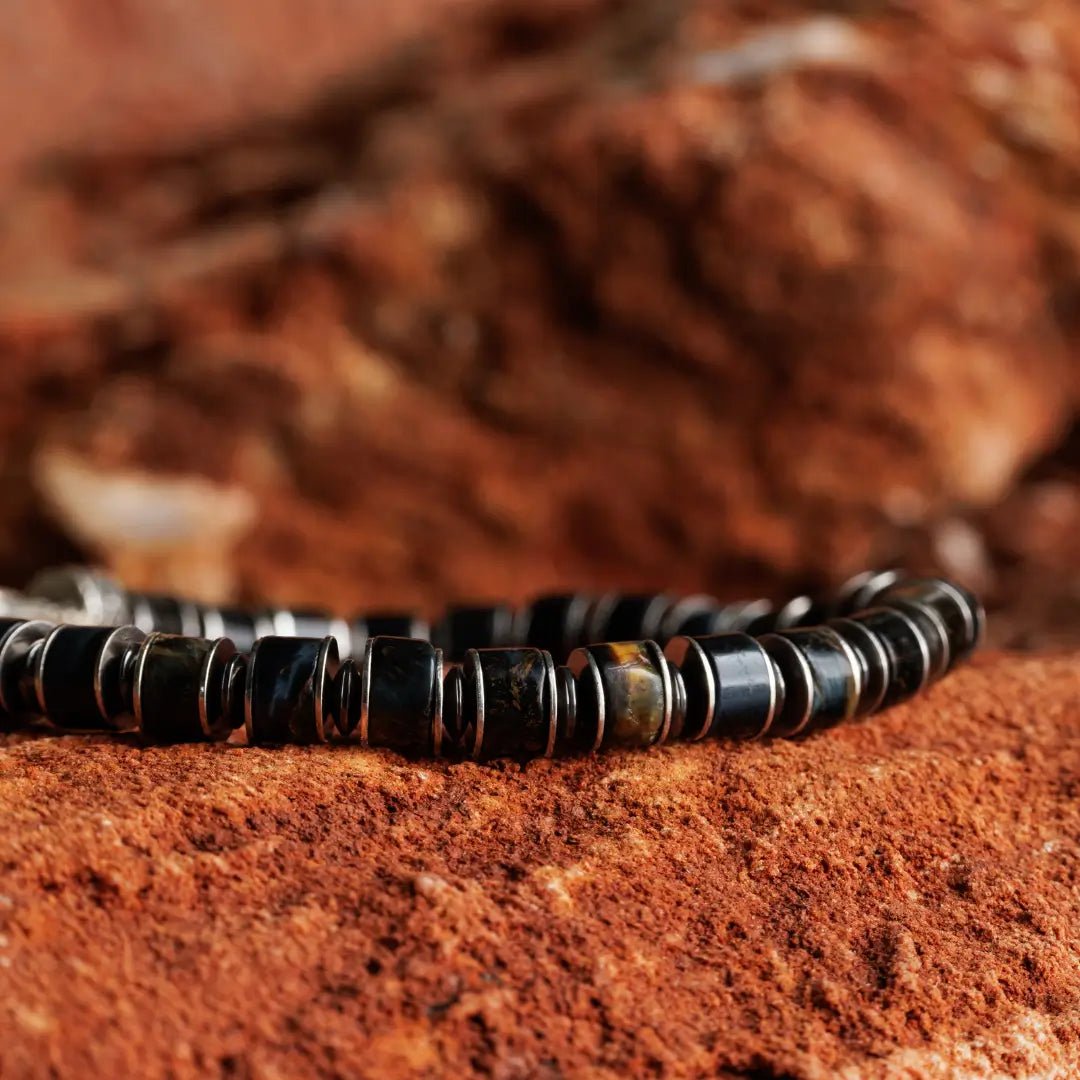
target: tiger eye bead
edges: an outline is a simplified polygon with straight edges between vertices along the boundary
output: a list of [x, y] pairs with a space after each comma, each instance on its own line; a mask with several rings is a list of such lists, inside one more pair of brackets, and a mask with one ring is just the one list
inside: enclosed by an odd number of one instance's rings
[[673, 700], [671, 674], [665, 657], [655, 641], [593, 644], [573, 651], [566, 664], [577, 681], [577, 729], [575, 741], [584, 749], [647, 747], [665, 741], [671, 724]]
[[526, 758], [551, 757], [555, 746], [557, 718], [557, 689], [554, 663], [548, 651], [532, 648], [469, 650], [463, 666], [463, 686], [467, 752], [475, 761], [507, 757]]
[[369, 640], [365, 649], [359, 723], [360, 744], [390, 749], [406, 756], [439, 755], [443, 748], [443, 653], [428, 641], [390, 637], [376, 637]]
[[332, 703], [330, 691], [339, 666], [337, 641], [329, 636], [321, 640], [270, 636], [258, 639], [251, 652], [246, 673], [245, 700], [245, 725], [248, 741], [253, 744], [310, 743], [326, 741], [332, 731]]
[[232, 718], [226, 713], [224, 689], [227, 668], [237, 649], [229, 639], [210, 640], [154, 633], [143, 641], [135, 660], [132, 696], [134, 714], [143, 735], [156, 742], [193, 742], [222, 739], [228, 736], [233, 727]]

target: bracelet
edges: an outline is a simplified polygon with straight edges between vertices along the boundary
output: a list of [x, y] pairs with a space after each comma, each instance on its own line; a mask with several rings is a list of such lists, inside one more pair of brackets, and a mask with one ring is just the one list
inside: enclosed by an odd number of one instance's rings
[[82, 568], [65, 568], [37, 578], [21, 608], [42, 605], [65, 619], [0, 617], [0, 713], [9, 725], [45, 720], [57, 731], [137, 732], [151, 742], [225, 740], [242, 727], [250, 744], [308, 743], [343, 740], [419, 757], [529, 758], [612, 748], [643, 748], [678, 739], [792, 737], [882, 710], [913, 696], [971, 654], [984, 637], [985, 613], [972, 593], [944, 579], [905, 579], [893, 571], [859, 574], [825, 602], [801, 596], [777, 608], [764, 600], [725, 605], [705, 596], [547, 596], [518, 611], [501, 605], [451, 609], [431, 630], [410, 616], [370, 616], [343, 621], [312, 612], [243, 612], [136, 594]]

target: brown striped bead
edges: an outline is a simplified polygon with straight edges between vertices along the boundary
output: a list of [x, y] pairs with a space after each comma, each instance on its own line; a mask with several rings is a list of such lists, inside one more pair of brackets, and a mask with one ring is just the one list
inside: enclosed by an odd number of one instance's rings
[[593, 644], [573, 651], [566, 664], [577, 680], [577, 724], [576, 743], [583, 749], [648, 747], [666, 740], [672, 720], [673, 692], [669, 666], [658, 645], [652, 641]]

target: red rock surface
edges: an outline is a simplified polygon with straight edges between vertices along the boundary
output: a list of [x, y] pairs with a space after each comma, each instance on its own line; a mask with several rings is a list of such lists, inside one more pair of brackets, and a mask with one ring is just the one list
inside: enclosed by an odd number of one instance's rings
[[[0, 233], [0, 443], [3, 447], [0, 576], [16, 582], [42, 562], [71, 554], [103, 560], [136, 586], [350, 607], [522, 595], [550, 587], [611, 585], [748, 592], [767, 584], [822, 581], [895, 557], [943, 566], [977, 584], [997, 584], [980, 511], [1003, 498], [1028, 463], [1052, 451], [1073, 418], [1077, 224], [1071, 196], [1080, 137], [1080, 42], [1063, 6], [941, 2], [809, 18], [803, 9], [647, 3], [441, 3], [320, 8], [301, 26], [288, 10], [200, 4], [164, 19], [153, 4], [126, 0], [92, 28], [69, 2], [30, 24], [7, 13], [20, 47], [1, 70], [15, 116], [0, 139], [9, 168]], [[169, 480], [195, 477], [224, 486], [174, 521]], [[133, 475], [162, 488], [117, 512], [111, 498]]]
[[1026, 658], [991, 654], [939, 684], [925, 699], [870, 721], [791, 743], [688, 746], [527, 766], [420, 765], [353, 749], [142, 748], [95, 738], [6, 738], [0, 753], [0, 1029], [2, 1075], [361, 1075], [877, 1077], [1068, 1076], [1080, 1069], [1080, 902], [1077, 891], [1080, 670], [1073, 656]]
[[[851, 6], [809, 17], [803, 5], [443, 0], [294, 5], [123, 0], [93, 6], [57, 0], [0, 14], [0, 582], [13, 583], [57, 558], [98, 558], [134, 586], [353, 609], [614, 586], [736, 593], [822, 582], [882, 560], [942, 567], [993, 593], [999, 640], [1080, 642], [1076, 406], [1080, 38], [1070, 4], [950, 0]], [[987, 658], [893, 715], [793, 745], [701, 746], [517, 768], [419, 764], [343, 749], [146, 748], [89, 738], [3, 738], [0, 757], [0, 1074], [7, 1075], [398, 1075], [1067, 1076], [1079, 1072], [1076, 849], [1080, 673], [1071, 655]]]

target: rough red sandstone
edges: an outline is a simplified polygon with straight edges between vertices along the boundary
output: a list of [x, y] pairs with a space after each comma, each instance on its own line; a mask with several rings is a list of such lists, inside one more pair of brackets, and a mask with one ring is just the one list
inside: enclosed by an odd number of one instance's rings
[[[399, 4], [390, 23], [361, 3], [306, 25], [302, 51], [281, 46], [301, 34], [289, 15], [211, 4], [165, 36], [149, 5], [130, 0], [90, 33], [73, 4], [59, 4], [3, 68], [4, 85], [37, 87], [55, 71], [50, 92], [0, 95], [21, 113], [3, 138], [9, 169], [0, 234], [0, 442], [3, 446], [0, 571], [10, 581], [65, 553], [101, 557], [136, 585], [349, 607], [521, 595], [548, 587], [612, 585], [748, 591], [778, 579], [819, 581], [900, 555], [986, 578], [978, 537], [956, 556], [954, 520], [1002, 497], [1026, 463], [1052, 447], [1073, 416], [1074, 285], [1080, 234], [1071, 200], [1080, 143], [1080, 41], [1061, 4], [930, 3], [821, 18], [791, 9], [610, 2]], [[171, 477], [210, 477], [225, 500], [198, 505], [150, 542]], [[105, 489], [123, 488], [128, 469], [163, 484], [160, 498], [101, 513]], [[192, 78], [214, 58], [212, 83]]]
[[862, 1077], [1071, 1076], [1080, 1066], [1080, 903], [1077, 882], [1080, 669], [1074, 656], [1019, 658], [996, 654], [949, 678], [917, 704], [797, 743], [673, 746], [660, 751], [519, 766], [420, 764], [351, 749], [145, 748], [93, 738], [7, 738], [0, 750], [0, 1071], [5, 1075], [385, 1075]]

